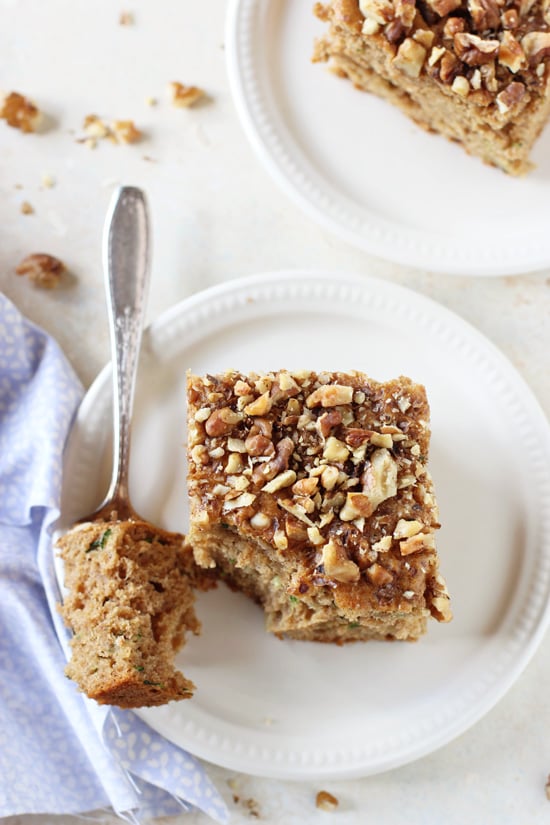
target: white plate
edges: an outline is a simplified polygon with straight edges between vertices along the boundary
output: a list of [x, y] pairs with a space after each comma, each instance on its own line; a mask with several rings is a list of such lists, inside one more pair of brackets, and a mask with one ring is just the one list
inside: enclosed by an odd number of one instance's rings
[[393, 261], [437, 271], [469, 275], [499, 275], [520, 273], [547, 267], [550, 263], [550, 233], [548, 229], [548, 202], [550, 195], [550, 129], [546, 129], [533, 151], [537, 170], [524, 179], [514, 179], [466, 155], [462, 149], [443, 138], [425, 133], [392, 105], [355, 89], [351, 83], [330, 73], [324, 64], [311, 64], [314, 39], [325, 31], [327, 26], [313, 17], [311, 0], [231, 0], [227, 20], [226, 43], [229, 75], [236, 106], [248, 137], [273, 178], [317, 221], [365, 250]]
[[[200, 293], [169, 311], [146, 331], [139, 376], [132, 452], [131, 489], [137, 510], [150, 520], [170, 529], [186, 530], [185, 445], [185, 370], [206, 373], [234, 367], [247, 371], [280, 368], [361, 369], [382, 380], [404, 373], [425, 384], [431, 401], [433, 433], [431, 463], [441, 508], [440, 556], [456, 615], [450, 626], [430, 622], [429, 634], [416, 644], [368, 643], [339, 647], [273, 639], [263, 631], [263, 615], [257, 606], [222, 586], [197, 600], [204, 632], [181, 652], [178, 662], [198, 687], [194, 700], [139, 712], [153, 728], [198, 756], [233, 769], [259, 775], [295, 778], [348, 777], [370, 774], [408, 762], [443, 745], [480, 718], [510, 687], [535, 649], [545, 626], [550, 590], [550, 438], [548, 424], [525, 383], [492, 344], [448, 310], [408, 290], [384, 282], [334, 273], [273, 273], [235, 282]], [[66, 456], [62, 519], [65, 525], [97, 505], [105, 490], [110, 461], [110, 373], [106, 368], [93, 385], [79, 411]]]

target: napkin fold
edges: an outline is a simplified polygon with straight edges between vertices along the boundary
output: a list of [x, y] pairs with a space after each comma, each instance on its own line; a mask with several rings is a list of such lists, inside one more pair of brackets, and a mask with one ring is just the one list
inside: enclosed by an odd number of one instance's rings
[[69, 636], [55, 608], [60, 599], [53, 561], [52, 530], [59, 513], [63, 449], [75, 410], [82, 396], [82, 387], [57, 344], [47, 334], [23, 318], [7, 298], [0, 293], [0, 817], [28, 813], [76, 814], [108, 808], [127, 821], [138, 823], [156, 816], [168, 816], [197, 807], [222, 824], [228, 821], [227, 808], [199, 762], [148, 728], [134, 713], [100, 706], [84, 697], [64, 675]]

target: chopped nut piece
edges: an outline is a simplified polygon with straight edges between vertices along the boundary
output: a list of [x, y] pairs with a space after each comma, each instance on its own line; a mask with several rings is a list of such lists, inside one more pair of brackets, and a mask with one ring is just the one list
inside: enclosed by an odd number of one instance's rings
[[370, 461], [362, 477], [363, 488], [362, 492], [370, 499], [372, 507], [372, 512], [385, 500], [396, 495], [397, 491], [397, 464], [387, 449], [383, 448], [376, 450], [371, 456]]
[[454, 45], [457, 56], [464, 62], [473, 67], [488, 63], [494, 59], [498, 53], [500, 44], [498, 40], [490, 39], [483, 39], [476, 35], [468, 33], [459, 33], [454, 36]]
[[141, 131], [136, 128], [134, 122], [130, 120], [117, 120], [113, 122], [113, 131], [119, 143], [128, 144], [132, 144], [141, 140], [143, 136]]
[[278, 475], [262, 487], [263, 492], [273, 493], [281, 489], [292, 485], [296, 480], [296, 473], [292, 470], [286, 470]]
[[21, 205], [20, 210], [22, 214], [27, 215], [34, 214], [34, 209], [32, 205], [27, 201], [23, 201]]
[[349, 450], [343, 442], [332, 436], [327, 439], [323, 453], [323, 458], [330, 462], [341, 463], [345, 462], [350, 454]]
[[522, 101], [525, 105], [528, 100], [527, 92], [525, 87], [522, 83], [516, 82], [512, 82], [501, 92], [497, 96], [496, 100], [499, 111], [503, 114], [505, 114], [521, 105]]
[[245, 414], [251, 416], [263, 416], [269, 412], [273, 404], [269, 391], [266, 391], [252, 402], [245, 406], [244, 411]]
[[328, 792], [322, 790], [317, 793], [316, 798], [316, 807], [324, 811], [328, 812], [332, 812], [337, 808], [339, 804], [339, 800], [335, 796]]
[[381, 25], [384, 25], [388, 23], [393, 19], [394, 13], [393, 3], [389, 0], [359, 0], [360, 9], [366, 20], [372, 20]]
[[62, 261], [55, 257], [44, 253], [36, 253], [28, 256], [17, 266], [15, 271], [19, 275], [26, 275], [35, 285], [49, 289], [57, 287], [66, 269]]
[[404, 556], [419, 552], [423, 550], [432, 550], [434, 547], [434, 538], [433, 534], [427, 534], [422, 532], [399, 542], [399, 546], [401, 555]]
[[331, 465], [327, 465], [324, 469], [320, 477], [322, 486], [328, 491], [332, 490], [336, 485], [339, 476], [339, 472], [337, 468]]
[[463, 76], [457, 76], [453, 81], [451, 85], [452, 91], [462, 97], [468, 97], [470, 90], [470, 84], [467, 78]]
[[508, 68], [514, 73], [518, 72], [521, 67], [525, 65], [526, 60], [524, 52], [521, 46], [512, 33], [506, 30], [502, 36], [498, 58], [498, 62]]
[[256, 495], [246, 492], [233, 499], [225, 500], [223, 507], [224, 512], [230, 511], [238, 508], [247, 507], [251, 505], [256, 499]]
[[411, 38], [406, 38], [399, 47], [397, 53], [392, 62], [395, 67], [402, 71], [410, 77], [417, 78], [419, 76], [427, 55], [426, 49], [422, 45]]
[[22, 95], [16, 92], [12, 92], [3, 99], [0, 111], [0, 118], [5, 119], [9, 126], [16, 128], [25, 133], [31, 133], [36, 131], [41, 119], [41, 112], [34, 104]]
[[527, 59], [532, 63], [540, 61], [541, 59], [550, 55], [550, 32], [542, 32], [537, 31], [526, 34], [521, 41], [521, 45]]
[[360, 577], [360, 571], [358, 566], [352, 561], [347, 556], [344, 548], [332, 540], [322, 548], [322, 563], [327, 577], [336, 581], [347, 583], [358, 581]]
[[310, 408], [321, 406], [325, 408], [351, 403], [353, 398], [353, 387], [334, 384], [328, 384], [320, 387], [312, 392], [306, 399], [306, 406]]
[[372, 550], [378, 553], [381, 552], [387, 552], [391, 548], [392, 544], [392, 536], [386, 536], [378, 541], [372, 544]]
[[498, 29], [500, 22], [499, 6], [495, 0], [468, 0], [467, 5], [477, 31], [484, 31], [488, 29]]
[[424, 526], [422, 523], [417, 520], [410, 520], [400, 519], [397, 524], [392, 535], [396, 539], [402, 539], [411, 537], [416, 535], [422, 531]]
[[375, 563], [366, 569], [367, 575], [369, 579], [375, 586], [380, 587], [385, 585], [393, 581], [393, 577], [391, 573], [378, 563]]
[[271, 520], [266, 514], [262, 512], [258, 512], [251, 518], [250, 523], [254, 528], [259, 529], [263, 529], [267, 527], [271, 524]]
[[371, 515], [373, 511], [371, 499], [361, 493], [348, 493], [343, 507], [340, 511], [339, 516], [342, 521], [351, 521], [360, 517], [367, 517]]
[[173, 105], [180, 108], [189, 108], [199, 101], [205, 98], [206, 94], [202, 89], [196, 86], [186, 86], [179, 82], [175, 81], [168, 84], [171, 92]]
[[242, 420], [242, 415], [234, 411], [227, 407], [214, 410], [206, 421], [205, 429], [207, 434], [214, 437], [219, 436], [226, 435], [231, 432], [235, 425]]
[[443, 17], [461, 6], [461, 0], [427, 0], [427, 5], [431, 8], [441, 17]]
[[372, 444], [378, 447], [383, 447], [391, 449], [393, 446], [393, 442], [391, 434], [384, 434], [373, 432], [370, 438]]

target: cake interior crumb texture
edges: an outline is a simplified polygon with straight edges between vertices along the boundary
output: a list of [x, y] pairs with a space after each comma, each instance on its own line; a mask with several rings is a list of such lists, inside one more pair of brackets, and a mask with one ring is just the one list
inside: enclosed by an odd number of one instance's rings
[[394, 103], [421, 126], [459, 143], [469, 152], [513, 175], [522, 175], [532, 167], [529, 157], [533, 145], [550, 116], [550, 84], [548, 68], [550, 53], [550, 5], [547, 0], [333, 0], [315, 4], [315, 14], [327, 23], [326, 33], [315, 44], [313, 61], [327, 61], [335, 74], [349, 78], [358, 89], [373, 93]]
[[416, 639], [426, 631], [428, 616], [444, 622], [452, 618], [448, 593], [440, 571], [434, 540], [439, 516], [432, 481], [427, 468], [430, 435], [428, 401], [423, 387], [404, 377], [381, 384], [359, 372], [339, 373], [290, 372], [285, 370], [263, 375], [229, 372], [216, 376], [188, 376], [188, 481], [191, 509], [189, 540], [198, 564], [261, 604], [269, 632], [296, 639], [339, 643], [371, 639]]
[[194, 587], [206, 588], [205, 576], [197, 572], [190, 549], [180, 535], [160, 530], [142, 521], [115, 521], [79, 524], [57, 542], [64, 565], [66, 594], [61, 613], [74, 634], [71, 642], [72, 656], [65, 673], [91, 698], [100, 703], [128, 708], [163, 704], [169, 701], [191, 698], [195, 685], [174, 668], [174, 655], [184, 644], [186, 631], [198, 634], [200, 626], [194, 611]]

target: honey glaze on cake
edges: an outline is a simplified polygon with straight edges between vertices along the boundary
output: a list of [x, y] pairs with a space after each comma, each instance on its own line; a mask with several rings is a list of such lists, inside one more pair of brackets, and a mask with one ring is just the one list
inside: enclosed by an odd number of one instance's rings
[[427, 465], [429, 445], [429, 409], [424, 388], [404, 377], [381, 384], [358, 372], [343, 373], [281, 372], [263, 375], [229, 372], [221, 376], [188, 377], [190, 532], [188, 538], [199, 566], [214, 568], [230, 585], [248, 594], [264, 607], [268, 630], [295, 638], [339, 642], [371, 638], [415, 639], [425, 631], [428, 615], [445, 622], [451, 618], [448, 593], [439, 571], [434, 535], [439, 526], [437, 506]]

